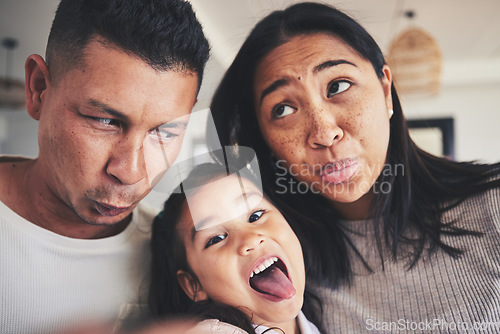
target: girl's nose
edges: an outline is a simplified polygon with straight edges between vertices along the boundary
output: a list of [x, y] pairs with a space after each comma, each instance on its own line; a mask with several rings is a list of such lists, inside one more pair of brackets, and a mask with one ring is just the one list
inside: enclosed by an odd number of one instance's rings
[[265, 240], [264, 236], [262, 234], [256, 233], [248, 233], [248, 232], [241, 236], [242, 239], [238, 247], [238, 253], [242, 256], [249, 255], [252, 251], [256, 250], [264, 244]]

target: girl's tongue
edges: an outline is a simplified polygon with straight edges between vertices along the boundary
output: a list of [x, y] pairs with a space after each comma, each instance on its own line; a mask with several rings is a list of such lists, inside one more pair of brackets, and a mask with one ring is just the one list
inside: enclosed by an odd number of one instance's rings
[[262, 272], [253, 276], [250, 280], [250, 284], [253, 289], [262, 293], [272, 295], [281, 299], [290, 299], [295, 295], [296, 291], [291, 282], [285, 273], [276, 265], [273, 265], [268, 268]]

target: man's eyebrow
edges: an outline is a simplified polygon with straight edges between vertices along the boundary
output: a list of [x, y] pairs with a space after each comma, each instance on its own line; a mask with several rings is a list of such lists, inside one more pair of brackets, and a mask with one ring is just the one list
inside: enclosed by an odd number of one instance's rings
[[188, 124], [188, 122], [187, 121], [173, 120], [175, 121], [170, 121], [166, 123], [161, 124], [159, 127], [160, 128], [187, 128]]
[[348, 61], [343, 59], [338, 59], [340, 60], [329, 60], [316, 66], [313, 71], [315, 73], [316, 73], [329, 68], [332, 67], [342, 64], [346, 64], [351, 65], [357, 67], [354, 63]]
[[98, 108], [105, 113], [116, 118], [126, 120], [128, 119], [128, 117], [122, 113], [113, 108], [106, 104], [93, 99], [92, 98], [89, 102], [90, 105]]
[[262, 104], [264, 97], [281, 87], [286, 85], [289, 83], [289, 79], [278, 79], [272, 83], [267, 87], [263, 90], [260, 99], [259, 104]]

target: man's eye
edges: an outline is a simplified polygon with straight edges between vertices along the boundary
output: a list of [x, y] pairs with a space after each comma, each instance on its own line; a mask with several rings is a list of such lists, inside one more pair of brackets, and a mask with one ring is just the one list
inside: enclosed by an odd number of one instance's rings
[[207, 248], [224, 240], [227, 236], [226, 234], [219, 234], [221, 235], [217, 235], [209, 239], [206, 245], [205, 244], [205, 248]]
[[103, 118], [93, 117], [94, 120], [99, 123], [105, 125], [118, 125], [118, 122], [113, 119], [107, 118]]
[[173, 133], [169, 131], [167, 131], [163, 129], [156, 129], [152, 131], [152, 136], [153, 134], [154, 138], [161, 142], [165, 142], [170, 140], [178, 136], [178, 134]]
[[249, 216], [248, 221], [250, 223], [252, 223], [260, 219], [264, 213], [266, 211], [262, 210], [259, 210], [254, 212]]
[[281, 118], [294, 113], [295, 111], [295, 109], [287, 105], [278, 105], [278, 106], [274, 108], [272, 112], [274, 117], [277, 118]]
[[329, 84], [327, 95], [328, 97], [329, 98], [346, 90], [350, 88], [352, 84], [350, 82], [340, 80], [342, 81], [335, 81]]

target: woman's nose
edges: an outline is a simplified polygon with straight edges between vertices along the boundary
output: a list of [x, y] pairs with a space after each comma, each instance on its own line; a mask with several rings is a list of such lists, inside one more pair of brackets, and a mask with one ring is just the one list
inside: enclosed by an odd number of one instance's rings
[[334, 116], [328, 111], [324, 111], [320, 109], [310, 112], [310, 119], [308, 137], [307, 139], [309, 146], [315, 149], [332, 146], [335, 143], [341, 140], [344, 134], [342, 128], [338, 126]]

